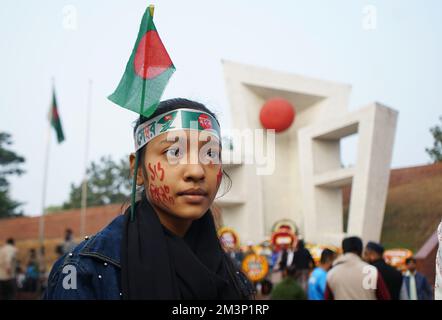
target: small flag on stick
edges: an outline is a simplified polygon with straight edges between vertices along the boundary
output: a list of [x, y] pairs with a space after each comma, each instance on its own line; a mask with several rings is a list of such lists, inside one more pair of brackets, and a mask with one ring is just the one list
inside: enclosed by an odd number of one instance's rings
[[159, 36], [153, 21], [153, 6], [149, 6], [146, 10], [143, 16], [136, 41], [132, 53], [126, 66], [125, 72], [115, 92], [108, 97], [112, 102], [147, 117], [154, 113], [164, 90], [170, 78], [174, 72], [175, 68]]
[[[148, 117], [152, 115], [156, 110], [164, 90], [170, 78], [175, 71], [175, 67], [159, 36], [153, 21], [154, 6], [152, 5], [146, 9], [142, 19], [136, 41], [122, 78], [115, 92], [108, 97], [108, 99], [124, 108], [131, 110], [142, 116]], [[140, 152], [136, 152], [134, 170], [132, 181], [131, 210], [130, 219], [134, 222], [134, 215], [136, 183], [136, 174], [140, 156]]]

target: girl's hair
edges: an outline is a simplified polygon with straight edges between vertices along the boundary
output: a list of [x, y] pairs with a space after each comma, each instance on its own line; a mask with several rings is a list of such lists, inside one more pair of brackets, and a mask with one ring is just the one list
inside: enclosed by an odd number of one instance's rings
[[[141, 116], [135, 121], [133, 133], [134, 135], [139, 125], [161, 114], [182, 108], [193, 109], [208, 113], [212, 116], [218, 121], [215, 113], [208, 109], [204, 104], [191, 100], [183, 98], [175, 98], [166, 100], [160, 102], [155, 112], [149, 117]], [[230, 190], [232, 183], [230, 176], [223, 170], [224, 181], [226, 182], [225, 190], [222, 195], [226, 194]], [[140, 164], [144, 163], [143, 159], [144, 160], [146, 145], [139, 150], [139, 162]], [[137, 188], [137, 194], [136, 196], [137, 200], [141, 198], [142, 193], [145, 192], [144, 187], [140, 187], [142, 188]], [[145, 177], [147, 176], [144, 166], [141, 166]], [[132, 176], [133, 172], [130, 173]]]

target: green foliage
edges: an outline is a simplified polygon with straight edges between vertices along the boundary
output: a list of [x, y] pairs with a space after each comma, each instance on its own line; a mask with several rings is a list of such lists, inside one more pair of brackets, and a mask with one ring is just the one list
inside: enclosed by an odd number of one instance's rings
[[0, 132], [0, 218], [13, 217], [23, 215], [19, 208], [23, 204], [12, 199], [9, 194], [9, 189], [10, 185], [8, 179], [8, 177], [16, 175], [17, 176], [21, 176], [24, 172], [20, 166], [26, 161], [23, 157], [8, 149], [6, 147], [12, 145], [11, 135], [5, 132]]
[[[117, 162], [114, 161], [110, 155], [106, 157], [101, 157], [98, 162], [91, 162], [91, 163], [87, 170], [87, 175], [88, 179], [87, 184], [87, 206], [97, 206], [116, 203], [121, 203], [125, 201], [130, 194], [130, 172], [128, 160], [128, 157], [121, 159]], [[71, 189], [68, 201], [64, 203], [62, 209], [80, 208], [83, 183], [81, 182], [78, 184], [71, 183]]]
[[[437, 125], [429, 129], [434, 139], [433, 146], [432, 148], [427, 148], [425, 149], [434, 163], [442, 161], [442, 124], [441, 125]], [[439, 118], [441, 122], [442, 123], [442, 116]]]
[[52, 205], [45, 208], [45, 212], [46, 216], [48, 214], [58, 213], [58, 212], [63, 210], [63, 206], [56, 205]]
[[442, 212], [442, 193], [440, 192], [442, 183], [442, 174], [436, 174], [420, 179], [415, 179], [411, 182], [394, 187], [389, 189], [382, 233], [382, 242], [387, 249], [397, 247], [408, 248], [416, 252], [435, 231], [441, 220]]

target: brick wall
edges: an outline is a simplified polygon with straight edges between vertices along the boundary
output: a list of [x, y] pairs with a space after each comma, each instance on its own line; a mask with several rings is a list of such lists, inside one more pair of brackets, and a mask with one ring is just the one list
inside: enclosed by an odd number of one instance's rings
[[[15, 239], [18, 250], [18, 259], [23, 269], [27, 264], [29, 260], [29, 253], [30, 249], [37, 249], [40, 247], [39, 238], [39, 217], [20, 217], [0, 220], [0, 244], [3, 244], [7, 238], [11, 237]], [[74, 236], [77, 243], [84, 240], [79, 238], [80, 226], [80, 209], [75, 209], [62, 212], [53, 213], [45, 216], [45, 239], [44, 243], [45, 253], [45, 259], [44, 263], [48, 271], [57, 258], [56, 247], [62, 243], [66, 229], [69, 228], [73, 230]], [[121, 210], [121, 204], [87, 208], [86, 213], [86, 226], [85, 224], [86, 235], [92, 235], [98, 232], [120, 214]]]
[[[39, 235], [39, 217], [21, 217], [16, 218], [0, 220], [0, 242], [4, 242], [8, 237], [13, 237], [16, 241], [34, 239], [38, 239]], [[79, 236], [80, 222], [80, 209], [74, 209], [50, 214], [45, 216], [45, 239], [58, 238], [62, 238], [66, 229], [71, 227], [75, 236]], [[121, 204], [112, 205], [88, 208], [86, 212], [86, 234], [94, 234], [105, 226], [115, 217], [120, 214]]]

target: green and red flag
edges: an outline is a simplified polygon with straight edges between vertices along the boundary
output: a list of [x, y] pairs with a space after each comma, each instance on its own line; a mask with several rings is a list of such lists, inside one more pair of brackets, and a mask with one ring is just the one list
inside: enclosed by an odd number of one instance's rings
[[64, 142], [65, 138], [61, 122], [58, 111], [57, 101], [56, 100], [55, 89], [53, 88], [52, 98], [52, 102], [49, 113], [49, 120], [56, 133], [58, 143]]
[[107, 98], [122, 107], [126, 108], [146, 117], [150, 116], [155, 110], [161, 98], [163, 92], [170, 78], [175, 70], [175, 68], [159, 36], [153, 21], [153, 8], [147, 8], [143, 16], [139, 30], [137, 39], [123, 76], [115, 92]]

